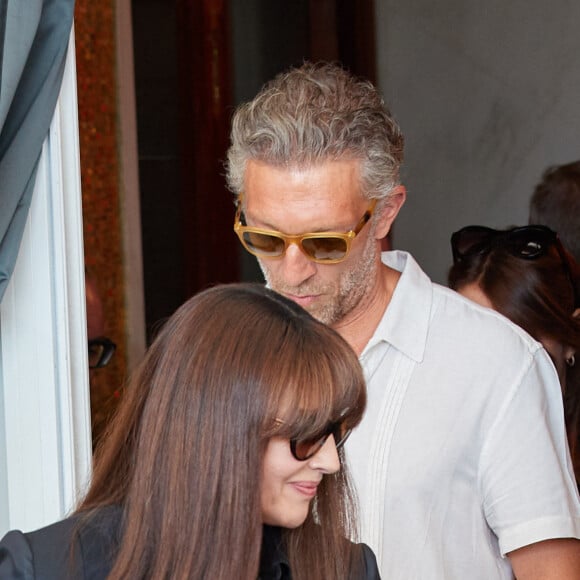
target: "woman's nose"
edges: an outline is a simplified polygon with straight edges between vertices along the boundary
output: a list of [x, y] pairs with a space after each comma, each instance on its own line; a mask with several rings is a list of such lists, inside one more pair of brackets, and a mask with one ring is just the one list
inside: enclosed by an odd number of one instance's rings
[[310, 466], [314, 469], [321, 471], [326, 474], [330, 474], [338, 472], [341, 466], [337, 448], [336, 447], [334, 436], [330, 435], [326, 440], [324, 444], [314, 456], [310, 460]]

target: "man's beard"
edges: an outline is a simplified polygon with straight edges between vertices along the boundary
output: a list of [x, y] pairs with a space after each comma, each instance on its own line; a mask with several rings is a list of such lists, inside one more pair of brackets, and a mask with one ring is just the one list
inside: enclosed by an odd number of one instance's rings
[[307, 280], [299, 286], [288, 286], [272, 276], [263, 261], [258, 260], [261, 269], [268, 286], [281, 294], [302, 296], [315, 295], [323, 295], [322, 299], [305, 308], [313, 317], [326, 324], [332, 326], [338, 323], [351, 313], [361, 302], [368, 290], [376, 281], [378, 265], [376, 244], [371, 231], [362, 255], [353, 264], [350, 270], [342, 272], [338, 280], [330, 284]]

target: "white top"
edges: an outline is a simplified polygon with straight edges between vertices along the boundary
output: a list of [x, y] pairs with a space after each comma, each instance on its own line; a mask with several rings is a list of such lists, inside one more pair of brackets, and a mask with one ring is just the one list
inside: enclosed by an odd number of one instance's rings
[[359, 495], [362, 523], [362, 540], [375, 550], [383, 579], [393, 580], [484, 580], [513, 578], [505, 553], [543, 539], [580, 536], [580, 504], [567, 447], [560, 388], [554, 367], [541, 345], [505, 318], [431, 282], [408, 253], [399, 252], [383, 253], [383, 261], [402, 274], [383, 319], [360, 357], [368, 381], [368, 405], [365, 417], [346, 444], [349, 463]]

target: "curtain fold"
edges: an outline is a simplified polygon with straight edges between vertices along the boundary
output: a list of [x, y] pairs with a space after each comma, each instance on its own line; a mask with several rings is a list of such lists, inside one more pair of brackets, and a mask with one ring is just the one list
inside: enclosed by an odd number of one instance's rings
[[74, 0], [0, 0], [0, 169], [0, 302], [3, 296], [14, 268], [34, 188], [37, 167], [43, 143], [46, 138], [60, 90], [74, 13]]

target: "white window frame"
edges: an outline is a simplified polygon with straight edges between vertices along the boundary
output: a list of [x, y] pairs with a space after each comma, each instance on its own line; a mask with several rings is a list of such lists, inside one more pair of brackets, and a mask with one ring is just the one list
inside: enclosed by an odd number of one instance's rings
[[0, 307], [0, 537], [9, 529], [32, 530], [62, 518], [73, 509], [90, 476], [91, 454], [90, 409], [87, 354], [83, 243], [74, 36], [74, 31], [71, 36], [61, 92], [48, 136], [43, 147], [30, 211], [14, 273]]

